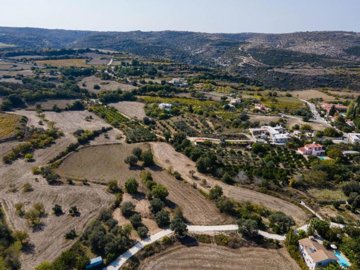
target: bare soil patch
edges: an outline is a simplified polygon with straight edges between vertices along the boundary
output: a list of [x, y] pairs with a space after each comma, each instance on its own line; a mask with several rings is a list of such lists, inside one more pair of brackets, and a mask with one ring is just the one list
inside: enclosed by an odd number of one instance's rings
[[307, 89], [309, 90], [304, 90], [292, 91], [290, 92], [293, 96], [298, 98], [301, 99], [308, 100], [313, 99], [317, 99], [321, 98], [325, 101], [331, 101], [335, 100], [335, 98], [331, 96], [327, 95], [327, 94], [315, 89]]
[[128, 165], [124, 163], [124, 159], [132, 153], [132, 151], [135, 147], [139, 147], [145, 150], [149, 147], [144, 144], [135, 144], [131, 145], [125, 144], [116, 144], [112, 145], [106, 145], [85, 147], [67, 157], [62, 163], [57, 170], [58, 174], [65, 178], [83, 179], [87, 179], [90, 181], [105, 183], [114, 179], [119, 180], [122, 186], [128, 178], [132, 177], [139, 178], [141, 170], [137, 169], [129, 169]]
[[33, 104], [29, 104], [27, 108], [29, 110], [35, 110], [37, 105], [40, 105], [43, 110], [52, 110], [55, 104], [58, 108], [59, 108], [63, 110], [64, 109], [69, 105], [73, 104], [76, 100], [77, 99], [61, 99], [57, 100], [49, 100], [41, 102], [38, 102]]
[[144, 104], [140, 102], [132, 102], [122, 101], [124, 102], [113, 103], [109, 105], [115, 107], [118, 111], [125, 115], [132, 118], [136, 118], [140, 120], [142, 120], [146, 115], [144, 110], [145, 104]]
[[[108, 80], [102, 80], [102, 79], [95, 76], [85, 77], [81, 82], [78, 83], [79, 87], [88, 89], [91, 92], [98, 93], [96, 92], [105, 91], [114, 91], [120, 89], [124, 91], [131, 91], [136, 88], [135, 87], [131, 85], [117, 82], [116, 81]], [[100, 86], [100, 90], [95, 90], [93, 86], [98, 85]]]
[[[198, 188], [208, 192], [209, 188], [200, 187], [200, 180], [204, 178], [209, 185], [210, 186], [218, 185], [222, 187], [225, 195], [238, 201], [249, 201], [253, 203], [262, 205], [267, 208], [274, 211], [281, 211], [294, 218], [297, 223], [302, 224], [307, 220], [307, 216], [301, 208], [287, 201], [268, 195], [244, 188], [237, 186], [229, 186], [209, 176], [197, 172], [196, 164], [184, 155], [175, 151], [175, 149], [170, 145], [166, 143], [151, 143], [152, 148], [156, 162], [161, 166], [166, 169], [170, 168], [179, 172], [186, 181], [192, 184], [196, 184]], [[191, 171], [195, 171], [196, 179], [191, 176]]]
[[212, 245], [201, 244], [200, 246], [189, 247], [178, 245], [148, 258], [141, 263], [139, 269], [142, 270], [160, 270], [164, 269], [169, 270], [180, 270], [189, 269], [204, 270], [206, 269], [217, 270], [296, 270], [300, 269], [296, 263], [288, 254], [285, 249], [281, 249], [245, 248], [233, 249]]

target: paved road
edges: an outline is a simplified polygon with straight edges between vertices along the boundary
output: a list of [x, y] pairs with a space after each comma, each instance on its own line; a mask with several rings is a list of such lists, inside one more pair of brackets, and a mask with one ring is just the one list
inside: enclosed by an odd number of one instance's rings
[[[192, 142], [194, 142], [198, 140], [202, 140], [209, 141], [216, 144], [220, 144], [222, 140], [220, 139], [215, 138], [201, 137], [188, 137], [187, 139], [191, 141]], [[254, 143], [255, 141], [256, 140], [252, 139], [248, 138], [250, 139], [239, 140], [229, 139], [224, 139], [225, 142], [237, 144], [235, 143]], [[246, 136], [248, 136], [247, 134]]]
[[321, 116], [317, 110], [315, 104], [312, 103], [306, 100], [302, 100], [301, 98], [301, 101], [305, 102], [309, 107], [313, 115], [314, 120], [317, 122], [328, 126], [331, 127], [331, 125], [322, 117]]
[[[169, 229], [163, 230], [153, 235], [148, 238], [137, 243], [131, 248], [127, 251], [121, 255], [107, 267], [103, 268], [103, 270], [119, 270], [127, 261], [129, 259], [136, 254], [142, 249], [146, 246], [155, 242], [161, 239], [166, 236], [169, 236], [174, 232]], [[234, 224], [229, 225], [209, 226], [187, 225], [187, 227], [189, 232], [196, 233], [214, 233], [221, 232], [238, 231], [238, 225]], [[262, 231], [258, 231], [259, 235], [261, 235], [266, 238], [275, 240], [284, 241], [286, 237], [281, 235], [272, 234]]]

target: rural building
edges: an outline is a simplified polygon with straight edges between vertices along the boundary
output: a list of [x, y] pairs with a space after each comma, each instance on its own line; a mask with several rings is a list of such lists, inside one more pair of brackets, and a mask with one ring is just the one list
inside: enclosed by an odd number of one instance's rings
[[338, 259], [333, 252], [334, 251], [327, 250], [322, 244], [318, 243], [315, 239], [309, 238], [306, 238], [299, 240], [299, 248], [302, 256], [305, 262], [310, 270], [313, 270], [317, 268], [324, 267], [330, 264], [330, 263], [337, 262]]
[[322, 145], [321, 144], [311, 143], [313, 144], [308, 144], [303, 147], [299, 148], [298, 148], [297, 152], [302, 155], [309, 156], [321, 156], [325, 155], [325, 150], [324, 150]]
[[172, 108], [172, 104], [166, 103], [160, 103], [158, 107], [162, 110], [171, 110]]
[[261, 140], [270, 141], [271, 144], [282, 145], [286, 144], [287, 143], [289, 139], [289, 135], [286, 129], [281, 126], [272, 127], [270, 126], [263, 126], [260, 128], [249, 129], [250, 133], [255, 140]]
[[236, 106], [240, 104], [241, 104], [241, 99], [237, 98], [231, 98], [229, 102], [229, 105]]
[[348, 133], [347, 136], [348, 143], [354, 144], [359, 143], [360, 143], [360, 133]]
[[255, 110], [263, 111], [266, 112], [270, 110], [269, 108], [268, 108], [262, 104], [255, 104]]
[[103, 264], [103, 260], [101, 256], [99, 257], [98, 257], [91, 259], [89, 264], [86, 267], [86, 269], [93, 269], [98, 267], [102, 265]]
[[177, 87], [186, 87], [188, 86], [188, 82], [184, 79], [180, 78], [174, 78], [167, 83], [172, 84]]

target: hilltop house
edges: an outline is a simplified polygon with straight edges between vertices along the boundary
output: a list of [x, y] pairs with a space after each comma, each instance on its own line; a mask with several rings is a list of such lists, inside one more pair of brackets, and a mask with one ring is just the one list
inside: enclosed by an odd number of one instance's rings
[[297, 152], [302, 155], [309, 156], [321, 156], [325, 155], [325, 150], [324, 150], [322, 145], [321, 144], [311, 143], [313, 144], [308, 144], [303, 147], [299, 148], [298, 148]]
[[306, 238], [299, 240], [299, 248], [302, 256], [305, 262], [310, 270], [313, 270], [317, 268], [324, 267], [330, 264], [330, 263], [337, 262], [337, 258], [333, 252], [329, 250], [326, 249], [323, 245], [319, 243], [315, 240], [311, 238]]
[[360, 133], [348, 133], [347, 136], [348, 143], [353, 144], [360, 143]]
[[260, 128], [249, 129], [250, 133], [255, 140], [260, 141], [265, 141], [269, 140], [271, 144], [279, 145], [283, 145], [287, 143], [289, 139], [289, 135], [286, 129], [279, 125], [275, 127], [267, 126], [263, 126]]
[[159, 109], [164, 110], [171, 110], [172, 108], [172, 104], [166, 103], [161, 103], [158, 105]]
[[173, 78], [173, 79], [168, 82], [168, 83], [173, 85], [177, 87], [186, 87], [188, 86], [188, 82], [184, 79], [180, 78]]

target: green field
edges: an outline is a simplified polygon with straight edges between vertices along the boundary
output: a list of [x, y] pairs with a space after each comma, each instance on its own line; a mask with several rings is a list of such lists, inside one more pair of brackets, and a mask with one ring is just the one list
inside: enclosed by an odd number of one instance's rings
[[150, 103], [169, 103], [173, 104], [175, 103], [183, 105], [191, 106], [208, 107], [215, 107], [220, 105], [220, 103], [215, 101], [207, 101], [209, 100], [203, 101], [195, 99], [185, 98], [178, 98], [180, 97], [174, 98], [152, 97], [148, 96], [142, 96], [140, 98], [145, 101], [143, 102]]
[[290, 112], [295, 111], [299, 109], [305, 108], [305, 106], [303, 102], [298, 99], [294, 97], [287, 97], [281, 96], [283, 97], [277, 97], [273, 100], [274, 99], [267, 98], [264, 100], [262, 100], [262, 103], [267, 107], [276, 109], [280, 111], [288, 111]]

